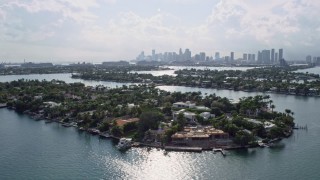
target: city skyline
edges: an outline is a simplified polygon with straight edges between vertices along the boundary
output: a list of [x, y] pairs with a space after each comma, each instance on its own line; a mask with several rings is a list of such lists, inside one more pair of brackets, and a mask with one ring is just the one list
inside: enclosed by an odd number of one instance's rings
[[[218, 61], [224, 63], [232, 63], [239, 62], [237, 63], [245, 62], [249, 63], [268, 64], [279, 64], [281, 59], [285, 59], [284, 52], [283, 48], [277, 49], [272, 48], [271, 50], [260, 50], [256, 53], [243, 53], [237, 54], [232, 51], [224, 56], [219, 56], [222, 54], [219, 52], [214, 52], [214, 57], [210, 54], [206, 54], [205, 52], [193, 52], [188, 48], [184, 50], [184, 51], [180, 48], [178, 53], [174, 51], [166, 52], [159, 52], [155, 50], [157, 49], [152, 49], [151, 54], [147, 53], [143, 51], [136, 57], [135, 61], [162, 61], [166, 62], [171, 61], [199, 61], [197, 62], [206, 61]], [[257, 59], [255, 58], [257, 54]]]
[[[29, 61], [92, 61], [97, 62], [117, 60], [132, 60], [143, 50], [149, 53], [153, 48], [163, 52], [189, 48], [196, 52], [202, 52], [207, 55], [215, 57], [215, 52], [231, 57], [230, 52], [234, 52], [234, 59], [242, 57], [242, 53], [255, 54], [262, 49], [271, 49], [285, 48], [285, 60], [305, 60], [307, 55], [318, 56], [317, 48], [320, 44], [320, 20], [315, 19], [319, 14], [320, 2], [309, 0], [296, 1], [292, 0], [273, 0], [266, 2], [262, 2], [238, 0], [206, 0], [202, 1], [190, 0], [183, 1], [179, 0], [170, 1], [166, 0], [161, 1], [157, 0], [133, 2], [122, 0], [103, 0], [81, 1], [64, 0], [58, 1], [50, 0], [46, 1], [34, 0], [29, 1], [15, 0], [4, 0], [0, 7], [0, 62], [16, 62], [25, 59]], [[271, 56], [271, 61], [275, 60]]]

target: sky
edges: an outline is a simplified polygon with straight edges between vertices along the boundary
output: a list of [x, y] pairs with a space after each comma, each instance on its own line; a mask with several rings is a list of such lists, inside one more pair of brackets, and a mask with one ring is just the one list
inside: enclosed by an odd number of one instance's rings
[[242, 57], [242, 53], [255, 53], [259, 50], [275, 48], [275, 49], [284, 48], [284, 59], [291, 60], [305, 59], [306, 55], [320, 56], [318, 49], [320, 45], [320, 0], [182, 0], [36, 0], [0, 0], [0, 62], [20, 62], [24, 60], [35, 62], [80, 62], [84, 61], [91, 62], [97, 62], [135, 59], [142, 50], [148, 55], [155, 48], [156, 53], [165, 52], [178, 52], [180, 48], [188, 48], [192, 51], [192, 55], [199, 52], [204, 52], [211, 57], [217, 51], [224, 55], [229, 55], [231, 51], [235, 52], [235, 57]]

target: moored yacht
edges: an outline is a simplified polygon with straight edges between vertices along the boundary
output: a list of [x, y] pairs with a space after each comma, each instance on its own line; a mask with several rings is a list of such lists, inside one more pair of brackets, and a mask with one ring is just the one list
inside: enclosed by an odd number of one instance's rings
[[125, 150], [130, 148], [132, 144], [132, 139], [130, 138], [121, 138], [119, 141], [118, 145], [116, 147], [120, 150]]

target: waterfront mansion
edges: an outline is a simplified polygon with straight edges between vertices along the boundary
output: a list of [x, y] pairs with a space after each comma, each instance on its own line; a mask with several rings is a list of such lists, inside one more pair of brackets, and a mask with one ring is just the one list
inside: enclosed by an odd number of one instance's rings
[[191, 127], [184, 127], [183, 131], [176, 132], [176, 133], [171, 136], [173, 145], [186, 146], [194, 147], [211, 148], [221, 147], [228, 146], [233, 141], [229, 138], [229, 134], [221, 130], [217, 129], [216, 129], [212, 126], [193, 126]]

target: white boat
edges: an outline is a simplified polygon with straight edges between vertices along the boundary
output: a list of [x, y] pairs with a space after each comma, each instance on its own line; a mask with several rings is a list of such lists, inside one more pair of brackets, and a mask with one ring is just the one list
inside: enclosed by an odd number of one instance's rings
[[121, 138], [119, 141], [118, 145], [116, 147], [120, 150], [125, 150], [130, 148], [132, 144], [132, 139], [130, 138]]

